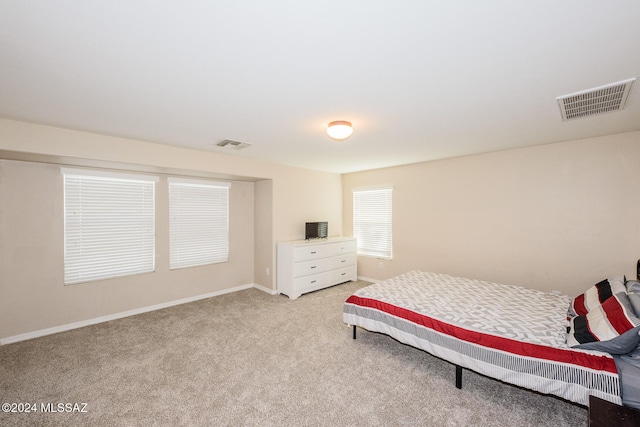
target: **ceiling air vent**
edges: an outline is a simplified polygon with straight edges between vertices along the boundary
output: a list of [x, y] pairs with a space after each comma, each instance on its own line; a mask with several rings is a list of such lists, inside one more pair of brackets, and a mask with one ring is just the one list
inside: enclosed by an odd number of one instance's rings
[[231, 149], [237, 150], [241, 150], [250, 146], [252, 145], [250, 144], [241, 142], [227, 139], [226, 139], [216, 143], [217, 147], [221, 147]]
[[598, 114], [610, 112], [619, 111], [624, 108], [629, 93], [635, 78], [598, 87], [562, 96], [556, 98], [559, 104], [563, 121], [571, 120]]

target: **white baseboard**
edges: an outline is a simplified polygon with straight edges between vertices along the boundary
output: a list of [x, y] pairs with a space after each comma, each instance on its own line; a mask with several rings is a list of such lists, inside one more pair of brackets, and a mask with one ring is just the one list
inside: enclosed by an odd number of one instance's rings
[[253, 288], [263, 291], [272, 295], [277, 294], [277, 291], [269, 289], [263, 286], [253, 283], [223, 290], [181, 299], [159, 304], [121, 312], [95, 318], [44, 329], [17, 335], [4, 338], [0, 338], [0, 345], [4, 345], [40, 337], [70, 330], [109, 321], [131, 316], [199, 300], [248, 289]]
[[278, 294], [277, 290], [270, 289], [260, 285], [254, 283], [253, 286], [255, 288], [262, 291], [267, 293], [271, 295], [276, 295]]
[[366, 281], [368, 282], [375, 283], [379, 283], [380, 281], [381, 280], [369, 278], [361, 276], [358, 276], [358, 280]]

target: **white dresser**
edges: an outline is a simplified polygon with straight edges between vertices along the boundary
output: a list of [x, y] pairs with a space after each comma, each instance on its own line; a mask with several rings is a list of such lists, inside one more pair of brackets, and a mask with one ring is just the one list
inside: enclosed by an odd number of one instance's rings
[[305, 293], [317, 290], [348, 281], [357, 280], [357, 267], [356, 244], [355, 238], [341, 237], [335, 237], [321, 240], [281, 242], [277, 244], [277, 287], [278, 293], [284, 294], [294, 299]]

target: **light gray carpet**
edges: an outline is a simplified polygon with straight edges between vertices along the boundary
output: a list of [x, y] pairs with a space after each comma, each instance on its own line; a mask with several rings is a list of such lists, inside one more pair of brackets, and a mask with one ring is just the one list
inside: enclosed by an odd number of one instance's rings
[[87, 403], [87, 413], [0, 413], [0, 425], [127, 425], [376, 426], [410, 425], [433, 426], [586, 426], [588, 409], [559, 399], [510, 386], [465, 370], [462, 391], [455, 388], [455, 367], [448, 363], [382, 335], [359, 330], [357, 340], [352, 340], [352, 330], [342, 323], [342, 305], [348, 295], [367, 283], [354, 282], [306, 295], [294, 300], [251, 289], [41, 338], [0, 347], [0, 401], [17, 402], [48, 403]]

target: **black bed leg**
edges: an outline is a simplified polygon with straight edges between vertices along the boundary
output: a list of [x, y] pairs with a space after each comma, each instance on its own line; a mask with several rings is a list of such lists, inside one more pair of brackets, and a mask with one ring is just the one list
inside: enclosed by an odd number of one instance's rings
[[456, 388], [461, 389], [462, 387], [462, 367], [457, 365], [456, 366]]
[[356, 337], [356, 325], [353, 325], [353, 338], [355, 341]]

